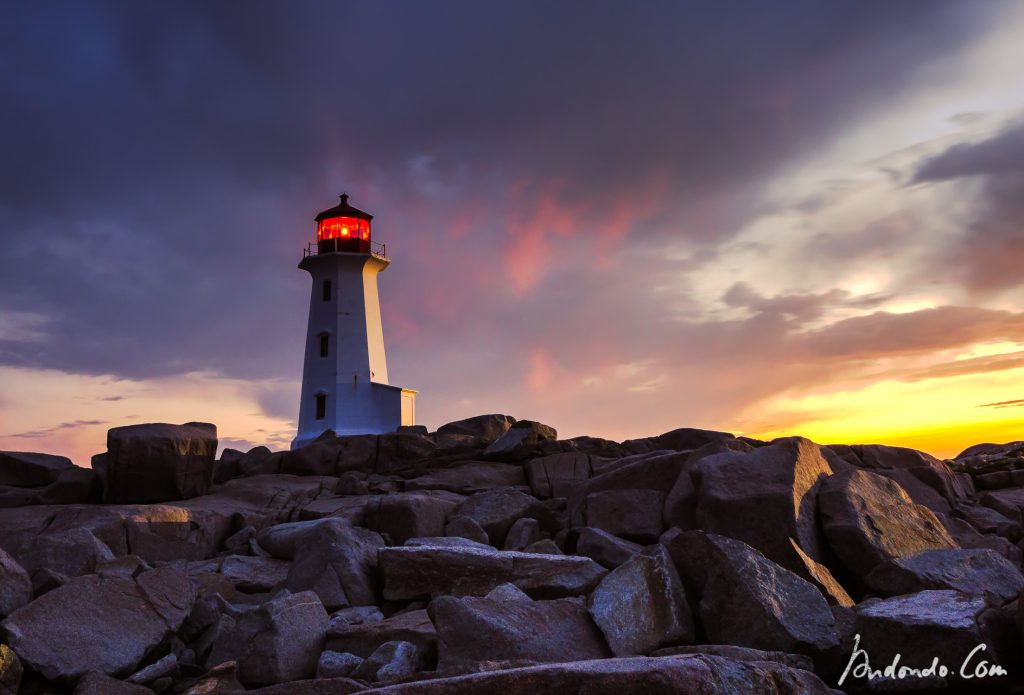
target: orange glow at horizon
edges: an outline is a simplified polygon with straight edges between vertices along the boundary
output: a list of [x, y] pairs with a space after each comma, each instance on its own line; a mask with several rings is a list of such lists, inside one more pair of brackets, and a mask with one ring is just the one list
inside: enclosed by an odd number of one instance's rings
[[777, 397], [748, 413], [757, 412], [758, 420], [778, 423], [746, 428], [743, 434], [764, 439], [799, 434], [821, 444], [885, 444], [922, 450], [941, 458], [952, 458], [969, 446], [983, 442], [1002, 443], [1024, 439], [1024, 404], [1017, 402], [1024, 396], [1019, 385], [1024, 384], [1024, 367], [987, 373], [905, 382], [895, 380], [876, 382], [864, 388], [791, 397]]

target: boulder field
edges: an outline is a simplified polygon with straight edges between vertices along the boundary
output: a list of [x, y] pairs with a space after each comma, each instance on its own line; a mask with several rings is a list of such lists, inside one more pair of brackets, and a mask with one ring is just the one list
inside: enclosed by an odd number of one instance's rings
[[204, 423], [134, 425], [109, 430], [107, 450], [82, 469], [65, 458], [34, 452], [0, 452], [0, 695], [446, 693], [758, 693], [788, 695], [848, 692], [1024, 692], [1024, 576], [1021, 572], [1024, 514], [1024, 442], [980, 444], [947, 461], [908, 449], [878, 445], [821, 445], [796, 436], [767, 442], [686, 427], [653, 437], [616, 442], [592, 437], [560, 439], [554, 427], [505, 415], [481, 415], [428, 431], [418, 426], [387, 434], [340, 437], [331, 432], [292, 452], [217, 450], [217, 427]]

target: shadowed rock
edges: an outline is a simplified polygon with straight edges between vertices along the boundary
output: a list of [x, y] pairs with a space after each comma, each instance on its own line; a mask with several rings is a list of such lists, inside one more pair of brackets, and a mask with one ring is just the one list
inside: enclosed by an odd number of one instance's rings
[[521, 461], [534, 455], [538, 452], [540, 444], [545, 441], [552, 441], [557, 439], [557, 431], [553, 428], [538, 422], [523, 420], [519, 420], [498, 439], [484, 450], [483, 457], [488, 460], [509, 461]]
[[731, 645], [717, 645], [701, 644], [699, 645], [687, 645], [668, 647], [654, 651], [650, 656], [667, 656], [688, 654], [693, 655], [702, 654], [722, 657], [738, 661], [757, 662], [775, 662], [792, 668], [813, 671], [813, 662], [808, 656], [775, 651], [767, 651]]
[[509, 530], [504, 543], [504, 550], [522, 551], [527, 547], [541, 539], [541, 531], [539, 522], [535, 519], [527, 517], [523, 517], [515, 521]]
[[420, 491], [385, 495], [368, 504], [365, 511], [365, 525], [371, 529], [385, 535], [392, 544], [402, 544], [409, 538], [443, 535], [447, 517], [465, 498], [457, 494], [444, 491]]
[[118, 680], [97, 672], [92, 672], [85, 675], [78, 683], [73, 695], [150, 695], [154, 692], [149, 688], [139, 685]]
[[510, 582], [536, 598], [557, 598], [588, 593], [608, 571], [588, 558], [454, 547], [421, 546], [383, 548], [379, 553], [379, 565], [384, 578], [384, 598], [391, 600], [405, 600], [434, 595], [483, 595], [502, 583]]
[[421, 609], [402, 612], [383, 620], [357, 624], [342, 624], [336, 621], [331, 623], [327, 640], [327, 648], [333, 651], [350, 653], [363, 658], [368, 657], [384, 643], [392, 641], [402, 641], [414, 643], [427, 664], [435, 659], [437, 645], [436, 630], [426, 611]]
[[404, 679], [411, 676], [422, 667], [422, 656], [414, 643], [403, 641], [390, 641], [381, 645], [356, 668], [352, 674], [353, 679], [371, 682], [386, 682]]
[[813, 656], [829, 651], [838, 645], [839, 637], [832, 612], [821, 593], [809, 582], [767, 559], [755, 549], [738, 540], [695, 531], [674, 535], [666, 547], [681, 575], [689, 598], [699, 601], [699, 616], [710, 641], [765, 650], [801, 653]]
[[697, 449], [710, 443], [736, 439], [733, 434], [723, 432], [690, 428], [678, 428], [657, 436], [640, 439], [628, 440], [622, 443], [622, 447], [628, 451], [639, 452], [657, 450], [688, 451]]
[[557, 525], [551, 512], [536, 498], [512, 488], [501, 488], [475, 494], [451, 511], [451, 517], [467, 517], [478, 523], [488, 535], [490, 544], [496, 547], [503, 547], [508, 531], [515, 521], [524, 517], [536, 519], [544, 530], [553, 530]]
[[0, 548], [0, 620], [30, 602], [33, 596], [32, 585], [28, 572], [12, 557]]
[[182, 425], [155, 423], [114, 428], [108, 431], [104, 499], [109, 503], [140, 502], [147, 503], [187, 499], [208, 493], [212, 489], [217, 445], [217, 431], [214, 425], [206, 423], [189, 423]]
[[444, 531], [445, 536], [463, 538], [486, 546], [489, 545], [489, 538], [487, 533], [475, 519], [466, 516], [454, 515], [448, 519]]
[[61, 471], [57, 479], [38, 494], [37, 503], [45, 505], [98, 503], [102, 497], [102, 482], [96, 472], [90, 469], [76, 466]]
[[663, 547], [658, 545], [649, 550], [634, 556], [605, 576], [590, 596], [588, 608], [614, 655], [621, 656], [645, 654], [665, 644], [693, 642], [694, 636], [694, 625], [683, 587], [672, 561]]
[[195, 591], [185, 574], [169, 566], [142, 573], [135, 579], [89, 575], [76, 578], [16, 611], [0, 624], [8, 643], [25, 663], [49, 680], [62, 681], [74, 680], [92, 671], [118, 676], [129, 676], [147, 654], [181, 626], [195, 599]]
[[818, 496], [824, 532], [833, 551], [847, 568], [857, 576], [864, 576], [877, 566], [893, 559], [912, 555], [925, 550], [952, 548], [957, 546], [933, 512], [923, 506], [915, 504], [897, 483], [887, 478], [862, 470], [852, 470], [826, 479]]
[[320, 656], [317, 668], [317, 679], [347, 677], [363, 662], [363, 658], [350, 653], [332, 651], [328, 650], [323, 652]]
[[542, 499], [568, 496], [574, 487], [592, 477], [593, 471], [590, 455], [578, 452], [555, 453], [528, 461], [525, 468], [530, 487], [534, 495]]
[[686, 655], [655, 658], [639, 657], [591, 660], [487, 672], [398, 685], [376, 691], [384, 695], [535, 695], [539, 693], [583, 693], [597, 695], [610, 695], [622, 693], [648, 693], [652, 695], [667, 695], [681, 693], [742, 693], [746, 695], [835, 695], [833, 691], [812, 673], [769, 662], [745, 662], [707, 655]]
[[586, 521], [588, 526], [605, 531], [611, 534], [641, 543], [654, 543], [663, 530], [662, 511], [664, 495], [659, 491], [648, 489], [599, 490], [586, 496]]
[[451, 468], [435, 469], [424, 475], [408, 480], [405, 485], [406, 491], [425, 490], [440, 490], [463, 494], [471, 494], [501, 487], [525, 487], [526, 477], [522, 467], [518, 465], [493, 462], [479, 462], [473, 461]]
[[379, 594], [376, 577], [377, 551], [385, 545], [383, 539], [375, 532], [355, 527], [340, 519], [325, 519], [304, 534], [294, 547], [294, 560], [287, 574], [286, 587], [293, 592], [312, 590], [329, 610], [351, 606], [371, 605], [377, 603]]
[[[301, 680], [245, 691], [246, 695], [347, 695], [351, 693], [365, 692], [370, 690], [363, 684], [350, 678], [328, 678], [330, 679]], [[242, 695], [242, 693], [234, 693], [229, 691], [231, 695]]]
[[126, 680], [130, 683], [143, 685], [150, 684], [159, 679], [174, 676], [178, 670], [178, 660], [176, 655], [172, 652], [146, 667], [129, 676]]
[[285, 561], [267, 557], [257, 557], [237, 555], [227, 555], [220, 562], [219, 572], [227, 578], [239, 591], [248, 592], [266, 592], [277, 589], [284, 584], [289, 574], [291, 564]]
[[487, 414], [473, 417], [445, 424], [438, 428], [437, 435], [462, 435], [485, 438], [491, 441], [497, 440], [511, 428], [517, 421], [514, 417], [498, 414]]
[[698, 501], [696, 475], [696, 466], [699, 461], [713, 455], [726, 452], [748, 453], [754, 449], [749, 443], [738, 439], [725, 439], [705, 444], [688, 455], [672, 487], [666, 496], [663, 513], [665, 528], [678, 527], [685, 531], [697, 528], [696, 518]]
[[[278, 475], [235, 479], [219, 487], [212, 494], [179, 502], [148, 505], [101, 505], [40, 506], [17, 509], [0, 509], [0, 546], [23, 564], [22, 560], [52, 542], [46, 538], [69, 532], [89, 531], [116, 555], [135, 554], [148, 562], [205, 559], [215, 555], [235, 529], [248, 525], [263, 527], [291, 514], [295, 508], [321, 492], [324, 479]], [[50, 556], [63, 563], [58, 553]]]
[[747, 453], [727, 452], [710, 456], [698, 462], [696, 471], [699, 481], [697, 522], [700, 529], [740, 540], [755, 548], [773, 561], [792, 571], [802, 573], [805, 567], [790, 542], [791, 537], [809, 557], [820, 562], [822, 557], [816, 515], [818, 486], [834, 472], [817, 445], [803, 438], [787, 438]]
[[508, 598], [506, 589], [504, 594], [495, 593], [486, 597], [440, 597], [431, 602], [428, 610], [437, 630], [438, 646], [438, 672], [452, 674], [494, 669], [498, 663], [520, 665], [605, 658], [611, 654], [582, 601], [575, 599], [564, 599], [536, 602], [524, 597]]
[[213, 646], [208, 663], [217, 664], [229, 661], [238, 661], [238, 679], [248, 687], [280, 683], [314, 676], [328, 626], [328, 615], [314, 592], [304, 592], [293, 594], [284, 594], [261, 606], [250, 608], [222, 618], [225, 624]]
[[[338, 471], [338, 463], [343, 445], [343, 441], [332, 430], [328, 430], [306, 445], [298, 448], [282, 452], [279, 456], [279, 472], [300, 475], [311, 475], [322, 476], [335, 475]], [[266, 457], [261, 457], [266, 462]]]
[[212, 666], [202, 678], [186, 691], [184, 695], [208, 695], [214, 693], [232, 693], [245, 690], [237, 678], [238, 666], [236, 661], [231, 661]]
[[405, 477], [409, 477], [409, 471], [421, 472], [425, 467], [424, 461], [430, 458], [437, 450], [437, 445], [431, 437], [422, 434], [409, 432], [402, 432], [377, 435], [377, 457], [374, 471], [380, 474], [387, 474], [401, 472]]
[[[901, 654], [900, 664], [912, 668], [926, 668], [936, 659], [952, 671], [950, 680], [954, 680], [961, 665], [977, 646], [986, 642], [980, 623], [981, 616], [986, 607], [986, 601], [981, 597], [947, 590], [922, 592], [880, 600], [867, 601], [856, 607], [855, 631], [859, 636], [859, 646], [867, 652], [872, 668], [879, 668], [892, 662], [897, 653]], [[999, 663], [990, 645], [974, 661], [974, 666], [982, 660]], [[905, 684], [913, 688], [915, 679], [910, 677]], [[851, 679], [850, 685], [861, 685], [862, 681]]]
[[643, 550], [643, 546], [624, 539], [619, 538], [603, 530], [586, 527], [580, 529], [576, 544], [576, 554], [589, 557], [609, 569], [613, 569], [630, 559], [634, 555]]
[[1024, 487], [1017, 487], [1001, 490], [985, 492], [980, 498], [981, 504], [996, 511], [1010, 519], [1019, 526], [1024, 525]]
[[22, 554], [22, 560], [28, 570], [45, 569], [70, 577], [94, 573], [98, 564], [115, 559], [110, 548], [84, 527], [43, 534], [38, 536], [28, 550]]
[[913, 555], [892, 560], [875, 568], [865, 579], [865, 583], [874, 590], [888, 596], [912, 593], [932, 589], [952, 589], [968, 594], [988, 596], [998, 603], [1004, 603], [1015, 599], [1024, 589], [1024, 576], [1018, 568], [1003, 557], [991, 550], [941, 549], [926, 551]]
[[248, 476], [279, 473], [281, 465], [281, 456], [275, 457], [267, 447], [263, 446], [257, 446], [247, 452], [238, 460], [237, 465], [240, 475]]
[[69, 458], [42, 453], [26, 452], [0, 451], [0, 485], [27, 488], [34, 488], [47, 486], [56, 481], [63, 472], [75, 468]]

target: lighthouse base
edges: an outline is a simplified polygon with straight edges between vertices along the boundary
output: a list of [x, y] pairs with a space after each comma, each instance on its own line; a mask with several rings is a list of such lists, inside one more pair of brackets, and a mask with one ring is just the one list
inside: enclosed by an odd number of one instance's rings
[[351, 384], [344, 388], [338, 387], [336, 401], [326, 405], [324, 419], [312, 419], [304, 423], [300, 422], [300, 429], [290, 445], [292, 450], [307, 445], [329, 430], [340, 436], [393, 433], [401, 426], [415, 424], [415, 399], [417, 391], [387, 384], [365, 383], [361, 385]]

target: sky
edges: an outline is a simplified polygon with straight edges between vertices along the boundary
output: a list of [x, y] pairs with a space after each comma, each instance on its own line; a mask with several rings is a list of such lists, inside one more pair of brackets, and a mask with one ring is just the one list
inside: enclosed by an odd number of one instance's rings
[[213, 421], [224, 446], [286, 448], [295, 433], [310, 280], [296, 265], [315, 232], [313, 217], [347, 191], [354, 205], [375, 215], [373, 233], [393, 260], [379, 285], [391, 383], [418, 390], [417, 417], [431, 429], [456, 419], [493, 411], [552, 424], [564, 438], [586, 434], [621, 440], [688, 426], [768, 438], [799, 433], [821, 443], [889, 443], [951, 457], [970, 444], [1024, 439], [1024, 6], [1009, 0], [913, 3], [726, 0], [712, 3], [393, 1], [377, 2], [66, 2], [6, 3], [0, 14], [0, 449], [57, 453], [83, 465], [104, 448], [107, 428], [143, 422]]

